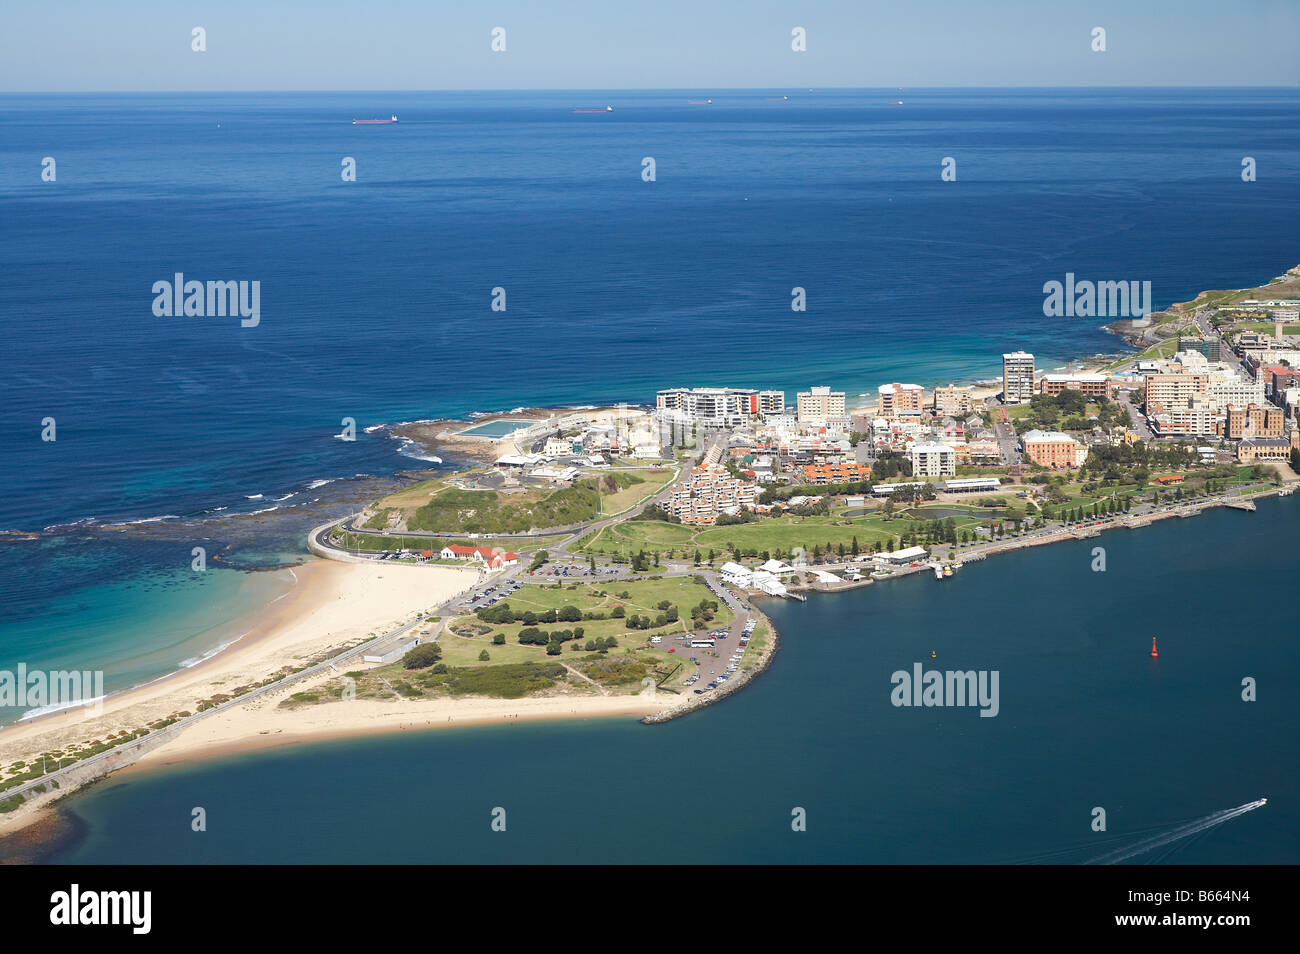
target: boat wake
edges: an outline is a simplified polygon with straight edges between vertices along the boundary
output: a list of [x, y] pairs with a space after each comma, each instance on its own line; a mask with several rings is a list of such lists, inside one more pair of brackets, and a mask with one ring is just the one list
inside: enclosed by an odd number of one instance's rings
[[[1236, 807], [1177, 822], [1108, 836], [1096, 836], [1074, 846], [1011, 860], [1011, 864], [1067, 864], [1108, 865], [1121, 863], [1137, 857], [1160, 851], [1156, 856], [1143, 859], [1143, 863], [1157, 864], [1165, 861], [1196, 838], [1219, 826], [1266, 804], [1266, 797]], [[1099, 846], [1109, 849], [1099, 855], [1094, 854]]]
[[1085, 864], [1115, 864], [1203, 832], [1263, 806], [1267, 803], [1266, 797], [1234, 808], [1217, 811], [1194, 821], [1177, 827], [1166, 833], [1146, 838], [1130, 846], [1096, 857]]

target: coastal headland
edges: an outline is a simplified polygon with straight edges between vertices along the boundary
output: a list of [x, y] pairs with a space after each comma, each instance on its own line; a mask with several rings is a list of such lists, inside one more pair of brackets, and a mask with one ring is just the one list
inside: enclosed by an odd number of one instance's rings
[[[109, 696], [93, 707], [67, 709], [0, 728], [0, 836], [35, 822], [49, 804], [103, 775], [253, 749], [367, 734], [558, 718], [638, 717], [649, 724], [680, 716], [736, 692], [772, 664], [778, 635], [755, 601], [770, 598], [804, 599], [922, 572], [941, 580], [966, 564], [1012, 549], [1085, 538], [1222, 505], [1249, 511], [1256, 496], [1291, 493], [1298, 479], [1289, 457], [1238, 433], [1173, 435], [1145, 391], [1159, 363], [1184, 352], [1181, 339], [1197, 334], [1201, 356], [1238, 351], [1242, 364], [1224, 364], [1216, 386], [1235, 395], [1264, 356], [1286, 352], [1280, 319], [1273, 320], [1274, 340], [1260, 343], [1263, 322], [1300, 294], [1300, 282], [1290, 273], [1259, 289], [1207, 293], [1153, 317], [1150, 326], [1115, 328], [1147, 350], [1115, 361], [1100, 357], [1067, 375], [1039, 375], [1030, 362], [1025, 395], [1012, 400], [1006, 385], [949, 387], [918, 429], [918, 385], [884, 385], [876, 406], [848, 410], [828, 387], [800, 394], [797, 416], [775, 406], [758, 414], [759, 393], [710, 388], [661, 392], [655, 408], [520, 408], [468, 422], [422, 421], [389, 428], [428, 459], [445, 453], [472, 465], [410, 482], [349, 517], [313, 529], [308, 547], [317, 558], [288, 570], [295, 583], [284, 597], [254, 615], [241, 639], [190, 668]], [[985, 446], [957, 470], [945, 457], [956, 444]], [[1051, 459], [1029, 444], [1048, 427], [1053, 446]], [[1275, 426], [1261, 410], [1258, 427]]]

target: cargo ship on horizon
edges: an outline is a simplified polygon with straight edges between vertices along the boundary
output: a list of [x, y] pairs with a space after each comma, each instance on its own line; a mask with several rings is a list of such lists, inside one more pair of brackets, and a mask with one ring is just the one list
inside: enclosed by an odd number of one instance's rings
[[354, 119], [352, 122], [353, 125], [379, 125], [394, 124], [398, 123], [398, 118], [395, 114], [388, 119]]

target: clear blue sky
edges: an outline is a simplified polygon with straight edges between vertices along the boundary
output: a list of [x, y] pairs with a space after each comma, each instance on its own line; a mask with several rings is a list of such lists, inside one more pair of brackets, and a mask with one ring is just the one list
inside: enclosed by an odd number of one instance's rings
[[[202, 4], [181, 0], [15, 0], [6, 4], [0, 35], [0, 91], [666, 88], [962, 86], [1296, 85], [1300, 80], [1300, 0], [809, 0], [800, 3], [765, 0], [470, 0], [448, 3], [435, 0], [228, 0]], [[490, 52], [490, 30], [499, 25], [507, 30], [507, 53]], [[1107, 53], [1092, 53], [1089, 34], [1097, 26], [1107, 29]], [[191, 28], [207, 30], [207, 53], [190, 51]], [[808, 52], [791, 51], [791, 29], [807, 29]]]

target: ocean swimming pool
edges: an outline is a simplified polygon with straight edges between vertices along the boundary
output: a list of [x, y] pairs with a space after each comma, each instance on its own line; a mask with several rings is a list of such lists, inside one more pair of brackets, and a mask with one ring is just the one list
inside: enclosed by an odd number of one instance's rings
[[493, 438], [502, 438], [517, 430], [524, 429], [537, 422], [533, 420], [498, 420], [477, 425], [458, 432], [463, 435]]

